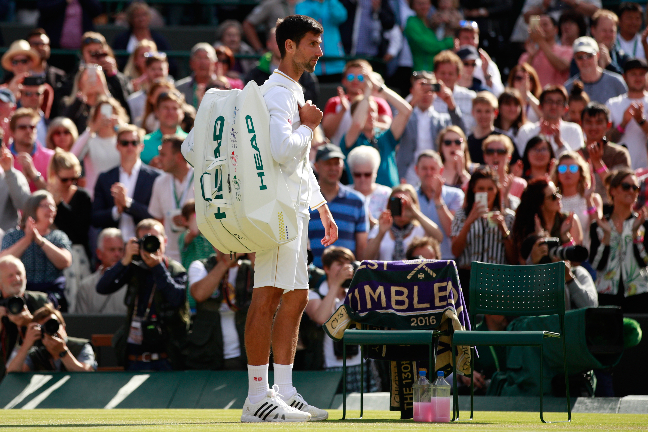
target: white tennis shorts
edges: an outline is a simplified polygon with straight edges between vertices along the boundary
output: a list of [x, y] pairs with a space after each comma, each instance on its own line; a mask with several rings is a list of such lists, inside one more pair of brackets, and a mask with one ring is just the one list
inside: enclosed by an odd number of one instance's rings
[[292, 241], [272, 249], [256, 253], [254, 272], [254, 288], [269, 286], [284, 289], [284, 294], [295, 289], [308, 289], [307, 253], [308, 243], [308, 226], [309, 216], [300, 213], [297, 218], [298, 230], [297, 237]]

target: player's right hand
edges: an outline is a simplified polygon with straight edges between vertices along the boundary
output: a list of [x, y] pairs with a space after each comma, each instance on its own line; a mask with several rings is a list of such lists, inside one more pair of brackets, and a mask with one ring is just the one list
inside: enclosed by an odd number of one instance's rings
[[304, 105], [300, 107], [299, 111], [300, 119], [301, 124], [307, 126], [313, 130], [319, 125], [322, 119], [323, 115], [322, 111], [320, 110], [309, 100]]

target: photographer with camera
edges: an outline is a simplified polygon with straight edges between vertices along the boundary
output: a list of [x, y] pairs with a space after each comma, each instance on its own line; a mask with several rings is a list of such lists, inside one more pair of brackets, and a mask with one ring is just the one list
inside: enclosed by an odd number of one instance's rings
[[33, 316], [26, 308], [18, 315], [11, 318], [17, 325], [26, 327], [23, 343], [8, 362], [7, 367], [7, 372], [53, 371], [90, 372], [96, 370], [97, 364], [93, 350], [89, 340], [69, 337], [65, 328], [65, 322], [61, 313], [50, 305], [46, 305], [36, 311]]
[[135, 231], [137, 238], [128, 239], [123, 258], [103, 274], [96, 287], [97, 292], [104, 295], [111, 294], [127, 283], [127, 291], [125, 300], [128, 310], [126, 325], [116, 333], [113, 342], [119, 359], [126, 362], [126, 370], [177, 370], [181, 368], [180, 349], [185, 340], [189, 322], [189, 311], [186, 295], [187, 274], [182, 265], [164, 255], [167, 241], [163, 225], [155, 219], [145, 219], [138, 223]]
[[[22, 261], [12, 255], [0, 258], [0, 292], [2, 297], [0, 301], [0, 381], [5, 374], [5, 366], [14, 351], [21, 345], [25, 335], [24, 327], [31, 321], [31, 313], [50, 303], [46, 293], [26, 291], [26, 272]], [[12, 317], [23, 314], [23, 311], [27, 311], [29, 315], [24, 323], [20, 320], [20, 324], [16, 324]]]

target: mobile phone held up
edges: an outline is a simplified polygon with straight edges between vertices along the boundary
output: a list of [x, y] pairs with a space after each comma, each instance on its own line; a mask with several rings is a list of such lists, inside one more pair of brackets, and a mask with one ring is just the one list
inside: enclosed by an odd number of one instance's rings
[[480, 204], [485, 208], [483, 209], [488, 210], [488, 193], [486, 192], [478, 192], [476, 193], [475, 194], [475, 204]]
[[389, 209], [391, 213], [392, 216], [401, 216], [402, 214], [402, 203], [400, 198], [398, 197], [391, 197], [389, 201]]

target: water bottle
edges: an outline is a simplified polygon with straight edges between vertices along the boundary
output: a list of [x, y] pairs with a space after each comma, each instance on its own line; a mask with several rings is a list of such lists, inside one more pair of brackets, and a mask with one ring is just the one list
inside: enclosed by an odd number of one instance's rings
[[449, 422], [451, 418], [450, 411], [451, 413], [451, 388], [447, 381], [444, 378], [444, 373], [441, 371], [437, 371], [437, 379], [431, 387], [431, 399], [433, 422], [442, 423]]
[[422, 370], [419, 373], [419, 377], [417, 381], [413, 386], [414, 403], [413, 408], [413, 420], [417, 422], [432, 422], [431, 386], [426, 377], [426, 371]]

